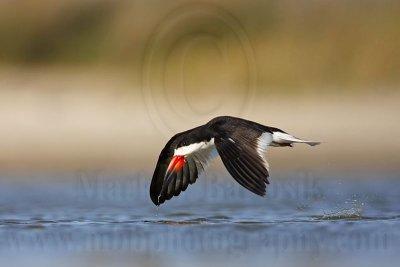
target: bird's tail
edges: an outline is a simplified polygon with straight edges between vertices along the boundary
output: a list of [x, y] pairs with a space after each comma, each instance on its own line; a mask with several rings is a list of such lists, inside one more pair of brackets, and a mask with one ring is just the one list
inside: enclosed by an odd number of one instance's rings
[[280, 132], [273, 132], [272, 139], [273, 137], [272, 144], [272, 145], [279, 146], [291, 146], [292, 143], [303, 143], [307, 144], [311, 146], [319, 145], [320, 143], [321, 142], [303, 140], [301, 139], [286, 133]]

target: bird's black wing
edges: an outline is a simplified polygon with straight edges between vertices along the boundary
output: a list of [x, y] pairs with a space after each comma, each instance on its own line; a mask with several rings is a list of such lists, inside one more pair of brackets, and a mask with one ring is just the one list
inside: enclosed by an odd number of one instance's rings
[[222, 137], [215, 139], [215, 145], [223, 163], [228, 171], [239, 184], [257, 195], [264, 196], [266, 191], [266, 184], [269, 184], [268, 179], [269, 175], [267, 163], [259, 152], [260, 148], [260, 144], [258, 138], [249, 138], [237, 132], [228, 138]]
[[[185, 157], [185, 163], [179, 171], [172, 174], [168, 181], [164, 180], [169, 165], [174, 155], [174, 148], [181, 135], [189, 131], [182, 133], [175, 136], [166, 144], [159, 157], [153, 176], [150, 187], [150, 195], [151, 199], [155, 205], [159, 205], [170, 199], [174, 196], [178, 196], [181, 192], [186, 190], [189, 184], [193, 184], [210, 163], [217, 155], [216, 149], [212, 147], [211, 148], [193, 153]], [[165, 185], [165, 187], [163, 183], [169, 183]]]

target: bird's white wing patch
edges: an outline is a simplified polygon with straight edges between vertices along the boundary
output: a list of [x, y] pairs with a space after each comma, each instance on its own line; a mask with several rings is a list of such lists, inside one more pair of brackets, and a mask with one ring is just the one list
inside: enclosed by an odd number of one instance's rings
[[265, 151], [266, 153], [267, 146], [271, 144], [272, 142], [272, 134], [268, 132], [265, 132], [258, 137], [257, 142], [257, 152], [259, 155], [259, 156], [263, 158]]
[[260, 157], [264, 162], [264, 164], [268, 171], [269, 167], [269, 165], [266, 160], [265, 161], [264, 155], [267, 149], [267, 145], [268, 146], [272, 143], [273, 137], [271, 133], [267, 132], [265, 132], [258, 137], [257, 142], [257, 152]]

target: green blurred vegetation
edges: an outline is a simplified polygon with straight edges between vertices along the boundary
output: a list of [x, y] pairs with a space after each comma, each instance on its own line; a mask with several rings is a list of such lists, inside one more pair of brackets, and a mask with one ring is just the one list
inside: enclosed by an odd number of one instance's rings
[[[400, 0], [371, 0], [277, 1], [207, 1], [218, 6], [234, 16], [247, 35], [253, 50], [257, 68], [258, 85], [274, 87], [314, 87], [342, 85], [353, 88], [383, 85], [393, 88], [400, 83]], [[142, 67], [143, 55], [151, 35], [162, 20], [172, 11], [181, 6], [191, 4], [187, 1], [167, 1], [57, 0], [16, 0], [18, 1], [0, 1], [0, 62], [2, 66], [72, 65], [85, 66], [100, 65], [112, 68], [129, 67], [136, 70]], [[213, 55], [205, 51], [203, 56], [211, 62]], [[196, 29], [192, 24], [184, 27]], [[201, 57], [203, 51], [197, 50]], [[203, 75], [208, 75], [205, 69]]]

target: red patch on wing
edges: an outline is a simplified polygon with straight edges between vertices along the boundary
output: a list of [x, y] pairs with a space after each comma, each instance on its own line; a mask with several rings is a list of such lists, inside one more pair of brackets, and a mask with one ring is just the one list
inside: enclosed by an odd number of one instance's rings
[[178, 155], [179, 156], [174, 156], [171, 161], [168, 167], [168, 171], [170, 172], [174, 170], [176, 172], [178, 172], [182, 167], [185, 163], [185, 159], [184, 156]]

